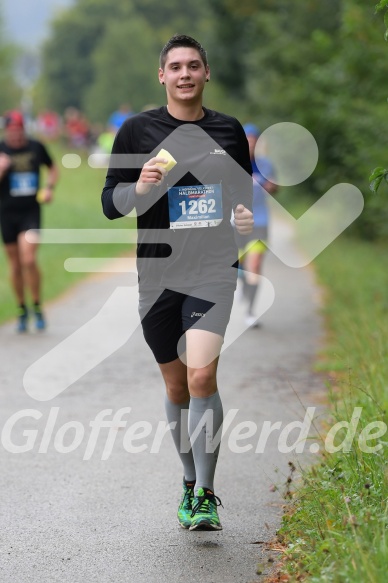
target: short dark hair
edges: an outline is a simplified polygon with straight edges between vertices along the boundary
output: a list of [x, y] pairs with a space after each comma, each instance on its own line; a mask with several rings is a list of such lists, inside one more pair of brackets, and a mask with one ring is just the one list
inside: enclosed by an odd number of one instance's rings
[[205, 67], [208, 65], [207, 54], [205, 50], [200, 43], [190, 36], [184, 35], [175, 34], [165, 45], [162, 50], [160, 54], [160, 66], [162, 69], [164, 68], [167, 56], [170, 50], [181, 47], [187, 47], [196, 49], [199, 53]]

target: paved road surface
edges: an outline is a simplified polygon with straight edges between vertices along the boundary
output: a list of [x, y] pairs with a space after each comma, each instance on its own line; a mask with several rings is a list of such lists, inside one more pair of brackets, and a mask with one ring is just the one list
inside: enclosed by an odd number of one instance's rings
[[[291, 460], [301, 461], [298, 455], [278, 452], [279, 429], [273, 431], [261, 453], [255, 453], [265, 421], [287, 423], [304, 419], [303, 406], [315, 405], [323, 382], [312, 373], [312, 361], [320, 343], [319, 296], [311, 268], [291, 270], [268, 254], [264, 273], [274, 287], [274, 305], [262, 316], [263, 328], [247, 330], [224, 351], [218, 375], [225, 413], [238, 410], [223, 440], [216, 479], [216, 491], [224, 504], [219, 513], [225, 530], [217, 533], [190, 532], [180, 529], [175, 518], [180, 495], [181, 467], [168, 433], [158, 447], [157, 426], [164, 421], [163, 388], [159, 372], [139, 329], [127, 340], [125, 331], [137, 325], [136, 292], [130, 275], [92, 276], [46, 309], [50, 327], [42, 336], [32, 333], [17, 337], [13, 322], [0, 328], [1, 363], [0, 384], [2, 442], [1, 446], [0, 579], [2, 583], [52, 582], [79, 583], [105, 582], [164, 583], [251, 583], [259, 580], [255, 570], [263, 547], [252, 543], [270, 540], [279, 526], [283, 500], [278, 492], [271, 492], [274, 483], [283, 491]], [[90, 424], [104, 409], [108, 423], [122, 408], [122, 422], [116, 417], [113, 430], [103, 426], [97, 434]], [[230, 325], [230, 338], [241, 333], [241, 306], [236, 304]], [[287, 225], [275, 224], [273, 236], [280, 237], [285, 245], [293, 245]], [[262, 305], [271, 302], [271, 286], [268, 282], [260, 299]], [[241, 431], [256, 432], [245, 440], [235, 441], [239, 422]], [[233, 448], [251, 445], [250, 451], [236, 453]], [[26, 451], [14, 454], [7, 450], [24, 447]], [[138, 440], [131, 440], [131, 431], [138, 431]], [[130, 447], [148, 448], [135, 454]], [[64, 391], [65, 385], [83, 374]], [[141, 438], [140, 431], [148, 431], [148, 436]], [[297, 433], [290, 434], [289, 445]]]

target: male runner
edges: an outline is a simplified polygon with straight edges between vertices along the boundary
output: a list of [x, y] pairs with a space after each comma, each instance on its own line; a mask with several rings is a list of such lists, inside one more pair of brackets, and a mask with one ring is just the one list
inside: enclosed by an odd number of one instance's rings
[[[195, 39], [184, 35], [176, 35], [167, 42], [160, 55], [159, 82], [166, 87], [167, 106], [137, 114], [125, 122], [116, 136], [102, 198], [104, 212], [110, 220], [123, 216], [136, 208], [138, 233], [137, 260], [139, 279], [139, 308], [144, 335], [160, 368], [166, 387], [166, 409], [168, 421], [174, 425], [172, 435], [183, 465], [183, 495], [178, 511], [178, 520], [182, 528], [216, 530], [222, 529], [217, 510], [220, 500], [214, 493], [214, 477], [219, 447], [214, 439], [222, 425], [223, 413], [216, 377], [219, 354], [232, 305], [237, 275], [237, 250], [229, 217], [234, 209], [236, 228], [243, 233], [252, 229], [252, 183], [248, 144], [242, 127], [236, 119], [203, 107], [202, 96], [205, 84], [211, 78], [205, 50]], [[122, 154], [137, 154], [137, 169], [124, 168]], [[185, 452], [180, 445], [195, 434], [197, 427], [202, 429]], [[177, 163], [168, 173], [165, 167], [171, 154]], [[188, 427], [181, 413], [188, 409]], [[162, 147], [168, 154], [157, 156]]]
[[38, 239], [32, 243], [25, 238], [25, 232], [30, 229], [40, 229], [40, 205], [37, 200], [40, 182], [40, 169], [43, 164], [48, 167], [46, 184], [41, 194], [42, 202], [51, 202], [54, 188], [58, 178], [58, 171], [44, 145], [37, 141], [28, 138], [25, 132], [23, 115], [17, 111], [10, 111], [4, 115], [4, 140], [0, 142], [0, 220], [1, 232], [10, 269], [12, 286], [18, 302], [19, 312], [17, 329], [20, 333], [28, 330], [28, 313], [25, 296], [26, 288], [29, 288], [33, 303], [33, 310], [36, 328], [41, 331], [46, 327], [41, 308], [41, 278], [36, 258]]

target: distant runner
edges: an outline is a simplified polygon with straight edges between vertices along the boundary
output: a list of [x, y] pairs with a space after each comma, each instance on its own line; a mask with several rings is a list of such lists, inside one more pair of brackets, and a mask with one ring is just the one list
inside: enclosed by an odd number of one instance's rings
[[252, 165], [252, 175], [254, 180], [253, 193], [253, 205], [254, 227], [251, 233], [247, 235], [236, 232], [236, 239], [240, 252], [240, 274], [242, 281], [243, 298], [247, 305], [247, 310], [245, 320], [247, 326], [257, 327], [261, 325], [254, 313], [255, 302], [258, 291], [264, 256], [267, 249], [266, 243], [268, 239], [269, 221], [269, 211], [267, 199], [267, 194], [275, 195], [278, 189], [276, 184], [270, 180], [275, 180], [275, 172], [272, 162], [267, 156], [255, 154], [255, 149], [260, 133], [256, 125], [250, 123], [243, 126], [248, 140], [250, 156]]
[[[38, 243], [38, 232], [35, 241], [26, 241], [25, 232], [30, 229], [39, 230], [41, 219], [41, 209], [37, 198], [38, 192], [40, 201], [48, 204], [52, 199], [54, 189], [58, 179], [58, 170], [43, 144], [28, 138], [25, 132], [23, 116], [20, 112], [14, 110], [4, 114], [4, 140], [0, 142], [0, 219], [1, 233], [9, 265], [12, 285], [18, 304], [18, 318], [17, 331], [27, 332], [29, 311], [26, 305], [26, 290], [29, 289], [33, 305], [32, 310], [37, 330], [43, 330], [46, 325], [41, 306], [41, 277], [36, 258]], [[40, 169], [43, 164], [48, 168], [46, 184], [40, 191]]]

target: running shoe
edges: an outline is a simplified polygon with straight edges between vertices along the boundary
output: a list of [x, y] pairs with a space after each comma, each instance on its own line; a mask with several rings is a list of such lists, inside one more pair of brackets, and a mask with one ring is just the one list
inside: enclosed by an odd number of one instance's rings
[[192, 522], [191, 517], [192, 509], [192, 505], [194, 498], [194, 482], [187, 482], [183, 479], [183, 492], [181, 501], [178, 510], [178, 521], [181, 527], [187, 529], [190, 527]]
[[207, 489], [199, 488], [193, 502], [193, 509], [191, 515], [191, 525], [189, 530], [221, 530], [222, 526], [218, 516], [217, 507], [222, 505], [221, 501], [211, 490]]
[[28, 312], [27, 308], [23, 307], [19, 307], [19, 312], [17, 324], [17, 332], [22, 333], [26, 332], [28, 328]]
[[45, 329], [46, 327], [46, 323], [43, 315], [41, 309], [40, 305], [34, 305], [35, 326], [37, 330], [41, 331]]

